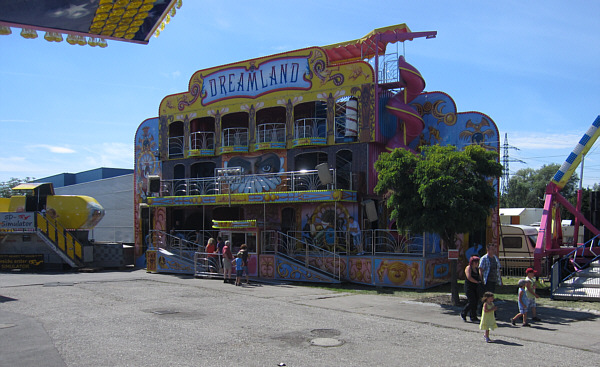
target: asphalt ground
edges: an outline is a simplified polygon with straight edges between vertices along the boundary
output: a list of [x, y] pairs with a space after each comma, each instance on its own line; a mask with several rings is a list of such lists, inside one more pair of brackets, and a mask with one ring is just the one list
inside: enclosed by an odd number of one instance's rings
[[163, 274], [150, 274], [142, 270], [126, 272], [47, 274], [0, 273], [0, 366], [280, 366], [515, 366], [583, 366], [600, 365], [600, 315], [587, 311], [539, 307], [538, 314], [543, 320], [528, 328], [511, 325], [507, 320], [518, 312], [515, 303], [500, 303], [497, 315], [499, 328], [491, 332], [492, 343], [485, 343], [477, 324], [463, 322], [459, 315], [460, 308], [412, 301], [393, 296], [346, 293], [286, 283], [257, 283], [240, 287], [214, 280]]

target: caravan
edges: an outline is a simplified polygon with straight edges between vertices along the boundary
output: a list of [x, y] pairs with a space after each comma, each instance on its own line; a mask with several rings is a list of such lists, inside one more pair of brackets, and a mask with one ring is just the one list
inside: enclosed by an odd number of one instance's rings
[[498, 253], [502, 266], [504, 275], [525, 275], [525, 269], [533, 266], [534, 254], [537, 239], [538, 231], [537, 227], [522, 225], [516, 225], [502, 224], [500, 234], [500, 244]]

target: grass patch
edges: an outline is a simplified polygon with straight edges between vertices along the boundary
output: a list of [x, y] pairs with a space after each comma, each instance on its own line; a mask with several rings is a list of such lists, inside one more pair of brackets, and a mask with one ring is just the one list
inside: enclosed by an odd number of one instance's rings
[[[403, 289], [388, 287], [376, 287], [349, 283], [330, 285], [322, 285], [310, 283], [303, 283], [302, 286], [325, 289], [332, 291], [358, 294], [391, 296], [416, 301], [429, 301], [434, 302], [443, 298], [451, 293], [451, 288], [450, 284], [445, 284], [425, 290]], [[540, 296], [537, 300], [538, 306], [576, 309], [600, 311], [600, 302], [551, 300], [549, 288], [550, 284], [547, 282], [538, 287], [537, 292]], [[503, 285], [496, 287], [495, 295], [497, 299], [507, 301], [517, 302], [518, 294], [518, 289], [517, 282], [524, 277], [503, 277]], [[464, 296], [464, 281], [459, 279], [458, 284], [459, 294]]]

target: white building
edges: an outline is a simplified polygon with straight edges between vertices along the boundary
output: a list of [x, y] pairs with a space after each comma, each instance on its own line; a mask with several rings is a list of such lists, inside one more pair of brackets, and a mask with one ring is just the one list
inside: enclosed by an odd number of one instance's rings
[[34, 182], [52, 182], [56, 195], [86, 195], [94, 198], [105, 208], [105, 216], [95, 228], [89, 233], [89, 239], [98, 242], [134, 243], [133, 202], [133, 170], [109, 168], [99, 168], [75, 174], [65, 173], [36, 180]]
[[511, 224], [532, 225], [536, 223], [539, 225], [542, 216], [543, 210], [542, 208], [499, 208], [500, 222], [502, 224]]

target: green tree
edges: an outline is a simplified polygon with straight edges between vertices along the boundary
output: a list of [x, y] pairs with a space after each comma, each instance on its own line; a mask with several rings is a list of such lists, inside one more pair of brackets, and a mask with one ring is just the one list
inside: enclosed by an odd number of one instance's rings
[[7, 198], [11, 197], [12, 195], [12, 188], [22, 183], [24, 183], [29, 182], [34, 180], [35, 179], [31, 177], [27, 177], [23, 179], [17, 178], [11, 178], [7, 181], [3, 182], [0, 182], [0, 197]]
[[[458, 234], [471, 232], [484, 227], [491, 208], [497, 204], [496, 191], [488, 180], [501, 176], [502, 166], [497, 162], [498, 156], [496, 152], [486, 150], [479, 146], [473, 145], [468, 147], [463, 151], [457, 151], [454, 146], [434, 146], [424, 147], [422, 151], [423, 155], [416, 155], [406, 150], [396, 149], [390, 153], [383, 153], [375, 164], [378, 175], [378, 182], [374, 191], [387, 197], [386, 205], [391, 209], [391, 218], [396, 221], [399, 230], [409, 229], [414, 232], [425, 232], [436, 233], [451, 248], [455, 248]], [[451, 264], [452, 303], [458, 306], [459, 300], [457, 281], [457, 261], [452, 259]]]
[[[510, 179], [508, 183], [508, 190], [506, 194], [502, 195], [500, 202], [501, 207], [506, 208], [542, 208], [544, 204], [546, 187], [561, 166], [558, 164], [543, 165], [539, 170], [528, 168], [518, 170]], [[576, 191], [579, 179], [575, 172], [561, 191], [561, 195], [572, 203], [576, 201]]]

